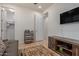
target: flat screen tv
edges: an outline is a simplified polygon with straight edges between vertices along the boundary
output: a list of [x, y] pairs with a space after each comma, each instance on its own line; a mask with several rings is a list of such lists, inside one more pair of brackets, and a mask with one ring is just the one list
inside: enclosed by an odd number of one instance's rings
[[63, 24], [75, 22], [79, 22], [79, 7], [73, 9], [60, 14], [60, 24]]

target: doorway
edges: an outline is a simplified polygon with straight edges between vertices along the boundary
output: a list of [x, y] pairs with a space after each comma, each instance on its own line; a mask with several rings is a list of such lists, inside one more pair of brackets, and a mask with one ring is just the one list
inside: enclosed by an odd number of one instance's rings
[[44, 40], [44, 24], [43, 15], [38, 13], [37, 12], [34, 16], [34, 23], [35, 29], [34, 27], [35, 35], [35, 41], [40, 41]]
[[6, 12], [6, 38], [9, 40], [14, 40], [15, 38], [15, 13], [13, 9], [7, 9]]
[[13, 9], [6, 7], [1, 7], [0, 11], [1, 17], [0, 24], [1, 22], [0, 26], [1, 30], [0, 29], [1, 33], [0, 31], [1, 35], [1, 39], [3, 40], [7, 39], [10, 40], [14, 40], [15, 38], [15, 13]]

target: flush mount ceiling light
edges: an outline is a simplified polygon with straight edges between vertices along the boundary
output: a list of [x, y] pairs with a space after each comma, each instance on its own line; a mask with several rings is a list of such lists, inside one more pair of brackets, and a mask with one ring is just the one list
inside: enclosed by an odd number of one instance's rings
[[38, 8], [42, 8], [42, 6], [38, 6]]
[[12, 12], [14, 12], [14, 10], [12, 9], [8, 9]]

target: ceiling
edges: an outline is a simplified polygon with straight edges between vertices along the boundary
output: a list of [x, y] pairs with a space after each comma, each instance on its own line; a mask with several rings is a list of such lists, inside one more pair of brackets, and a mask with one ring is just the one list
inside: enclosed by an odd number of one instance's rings
[[[11, 5], [15, 5], [25, 7], [39, 12], [42, 12], [51, 6], [53, 3], [36, 3], [38, 4], [30, 3], [15, 3], [11, 4], [10, 2]], [[42, 8], [38, 8], [38, 6], [42, 6]]]
[[[17, 5], [29, 8], [36, 11], [41, 12], [42, 12], [51, 6], [53, 3], [40, 3], [36, 4], [32, 3], [24, 3], [20, 4], [14, 4]], [[38, 8], [38, 6], [42, 6], [42, 8]]]

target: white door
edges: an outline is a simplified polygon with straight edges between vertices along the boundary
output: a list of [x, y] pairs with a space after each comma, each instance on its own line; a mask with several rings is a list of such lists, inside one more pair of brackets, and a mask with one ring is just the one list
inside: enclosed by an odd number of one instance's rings
[[35, 14], [35, 37], [36, 41], [39, 41], [44, 40], [44, 28], [43, 25], [44, 27], [44, 23], [43, 16], [41, 14]]

